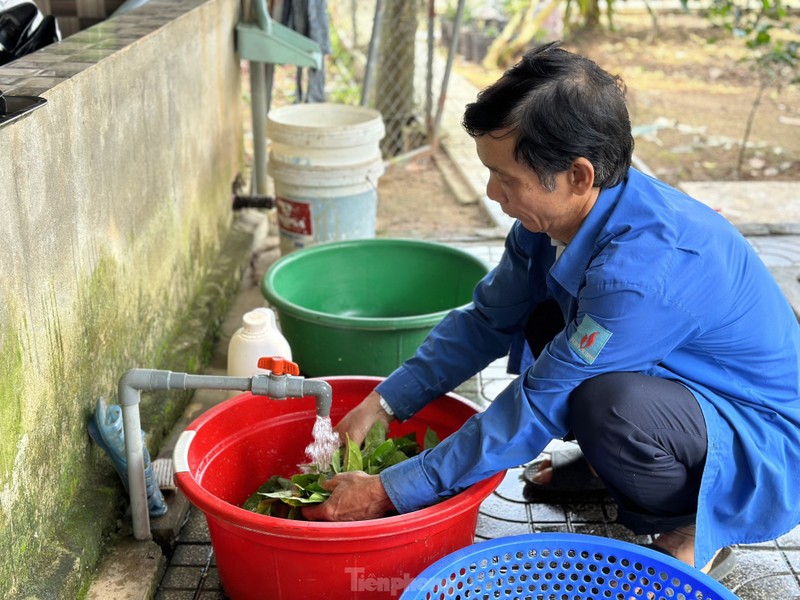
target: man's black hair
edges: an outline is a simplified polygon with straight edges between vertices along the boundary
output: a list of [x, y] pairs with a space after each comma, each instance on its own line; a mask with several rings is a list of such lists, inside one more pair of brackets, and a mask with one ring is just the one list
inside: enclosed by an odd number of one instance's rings
[[630, 167], [634, 143], [625, 98], [625, 87], [621, 79], [606, 72], [591, 60], [562, 49], [559, 42], [553, 42], [526, 53], [521, 61], [507, 71], [497, 82], [480, 92], [475, 102], [467, 105], [462, 124], [472, 138], [508, 129], [517, 137], [515, 159], [533, 169], [545, 188], [552, 191], [555, 186], [555, 175], [566, 170], [577, 157], [586, 157], [595, 168], [595, 187], [608, 188], [621, 183]]

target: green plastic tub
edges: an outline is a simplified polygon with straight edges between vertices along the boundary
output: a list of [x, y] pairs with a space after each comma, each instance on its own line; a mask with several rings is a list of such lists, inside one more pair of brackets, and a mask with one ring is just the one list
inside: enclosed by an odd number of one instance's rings
[[465, 251], [438, 243], [399, 239], [365, 239], [325, 243], [296, 251], [277, 260], [266, 272], [261, 285], [262, 294], [277, 311], [282, 331], [292, 349], [293, 359], [307, 376], [358, 375], [386, 376], [413, 354], [432, 328], [451, 310], [471, 303], [473, 287], [489, 271], [483, 261]]

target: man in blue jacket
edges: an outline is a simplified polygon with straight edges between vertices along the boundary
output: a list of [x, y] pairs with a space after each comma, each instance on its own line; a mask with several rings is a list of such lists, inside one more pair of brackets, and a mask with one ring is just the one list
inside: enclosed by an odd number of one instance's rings
[[417, 352], [339, 423], [336, 430], [359, 440], [375, 420], [407, 419], [433, 399], [449, 391], [515, 347], [522, 334], [530, 341], [543, 329], [529, 319], [540, 307], [556, 303], [563, 321], [532, 363], [490, 405], [437, 447], [372, 477], [362, 473], [341, 474], [328, 482], [332, 498], [304, 513], [311, 519], [352, 520], [378, 517], [389, 511], [409, 512], [441, 500], [499, 471], [531, 461], [551, 440], [574, 436], [586, 458], [618, 505], [618, 520], [637, 534], [654, 534], [656, 547], [697, 568], [709, 564], [719, 550], [731, 544], [763, 542], [784, 534], [800, 523], [800, 479], [791, 472], [800, 462], [800, 331], [795, 315], [773, 278], [745, 239], [719, 214], [676, 190], [631, 168], [633, 143], [622, 83], [590, 61], [551, 44], [530, 52], [466, 108], [464, 126], [475, 139], [478, 155], [490, 172], [487, 195], [515, 219], [500, 264], [476, 286], [472, 306], [451, 312], [433, 331]]

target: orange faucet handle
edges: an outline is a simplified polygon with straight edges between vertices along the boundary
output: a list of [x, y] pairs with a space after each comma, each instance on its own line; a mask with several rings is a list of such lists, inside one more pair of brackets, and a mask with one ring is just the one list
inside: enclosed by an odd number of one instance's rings
[[295, 363], [285, 359], [280, 356], [271, 356], [269, 357], [261, 357], [258, 361], [258, 368], [265, 369], [270, 371], [275, 375], [282, 375], [286, 374], [295, 376], [300, 374], [299, 366]]

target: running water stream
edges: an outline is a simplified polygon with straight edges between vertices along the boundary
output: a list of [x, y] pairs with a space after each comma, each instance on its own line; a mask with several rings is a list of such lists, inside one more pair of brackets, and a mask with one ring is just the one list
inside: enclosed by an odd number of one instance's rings
[[315, 466], [319, 472], [327, 471], [330, 467], [331, 458], [340, 445], [340, 440], [338, 435], [333, 429], [330, 417], [317, 416], [312, 431], [313, 441], [305, 448], [305, 453], [311, 464], [304, 466], [312, 471]]

